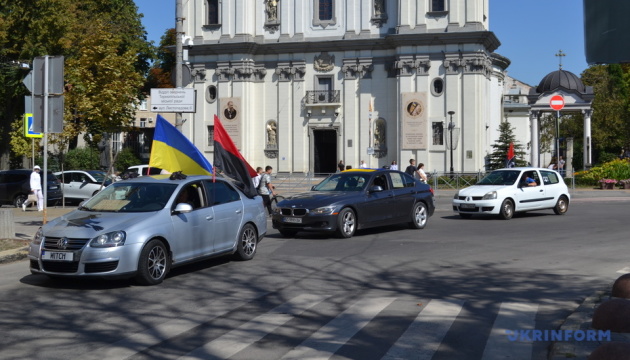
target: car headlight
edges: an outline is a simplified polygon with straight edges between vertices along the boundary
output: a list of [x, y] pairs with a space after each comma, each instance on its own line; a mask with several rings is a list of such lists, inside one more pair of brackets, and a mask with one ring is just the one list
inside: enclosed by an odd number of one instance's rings
[[322, 207], [311, 210], [310, 209], [310, 213], [318, 215], [329, 215], [333, 213], [335, 208], [334, 206], [325, 206], [327, 207]]
[[454, 195], [453, 199], [458, 199], [459, 197], [459, 191], [456, 191]]
[[126, 233], [123, 231], [116, 231], [100, 235], [90, 240], [90, 246], [93, 247], [105, 248], [108, 247], [115, 247], [124, 245], [126, 237]]
[[492, 191], [487, 193], [483, 196], [483, 200], [488, 200], [497, 199], [497, 193], [496, 191]]
[[40, 227], [34, 236], [32, 243], [39, 246], [43, 240], [44, 238], [43, 231], [41, 227]]

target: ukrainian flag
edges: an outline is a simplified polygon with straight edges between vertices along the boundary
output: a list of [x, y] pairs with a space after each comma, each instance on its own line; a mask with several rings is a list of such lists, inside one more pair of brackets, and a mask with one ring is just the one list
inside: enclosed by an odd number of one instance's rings
[[157, 115], [155, 131], [150, 158], [149, 166], [163, 169], [171, 173], [179, 171], [187, 175], [211, 175], [213, 171], [213, 167], [196, 146], [171, 124], [160, 115]]

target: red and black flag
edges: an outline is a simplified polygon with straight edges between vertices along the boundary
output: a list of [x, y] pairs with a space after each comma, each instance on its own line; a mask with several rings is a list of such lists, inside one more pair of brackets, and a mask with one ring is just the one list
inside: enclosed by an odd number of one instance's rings
[[242, 184], [244, 194], [252, 198], [257, 195], [257, 191], [254, 186], [251, 178], [257, 176], [256, 172], [248, 163], [240, 153], [233, 142], [229, 135], [225, 130], [216, 114], [214, 117], [214, 164], [215, 168], [219, 168], [226, 175], [236, 180]]

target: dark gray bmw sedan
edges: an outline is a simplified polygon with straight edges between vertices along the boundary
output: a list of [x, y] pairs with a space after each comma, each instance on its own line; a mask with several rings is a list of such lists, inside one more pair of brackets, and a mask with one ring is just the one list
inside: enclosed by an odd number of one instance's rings
[[284, 236], [290, 237], [301, 231], [336, 233], [340, 238], [351, 238], [358, 229], [402, 223], [408, 223], [412, 228], [421, 229], [425, 227], [429, 218], [434, 212], [434, 195], [430, 186], [400, 171], [381, 169], [354, 169], [330, 175], [310, 191], [294, 195], [278, 203], [272, 218], [272, 226]]

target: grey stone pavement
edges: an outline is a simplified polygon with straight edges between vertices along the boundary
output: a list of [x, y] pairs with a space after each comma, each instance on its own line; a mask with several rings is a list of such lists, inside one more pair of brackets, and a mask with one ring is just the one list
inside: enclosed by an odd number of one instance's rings
[[[605, 284], [600, 291], [587, 297], [579, 307], [564, 322], [559, 330], [591, 330], [591, 321], [594, 311], [600, 303], [610, 298], [610, 290], [613, 284]], [[25, 240], [25, 245], [32, 238], [43, 223], [44, 217], [44, 212], [39, 212], [32, 207], [25, 212], [21, 209], [5, 206], [0, 209], [3, 217], [7, 212], [12, 216], [15, 230], [15, 238]], [[591, 352], [595, 350], [602, 343], [582, 341], [567, 341], [553, 343], [548, 360], [573, 359], [586, 360]], [[570, 191], [572, 202], [608, 201], [630, 201], [630, 190], [575, 189]], [[451, 189], [439, 189], [435, 191], [436, 205], [436, 213], [445, 212], [450, 212], [450, 202], [455, 190]], [[24, 248], [12, 251], [0, 252], [0, 263], [21, 260], [27, 256]], [[76, 206], [57, 207], [47, 207], [45, 216], [48, 221], [72, 211]], [[630, 334], [611, 333], [611, 341], [616, 341], [630, 343]], [[290, 194], [282, 193], [286, 196]]]

